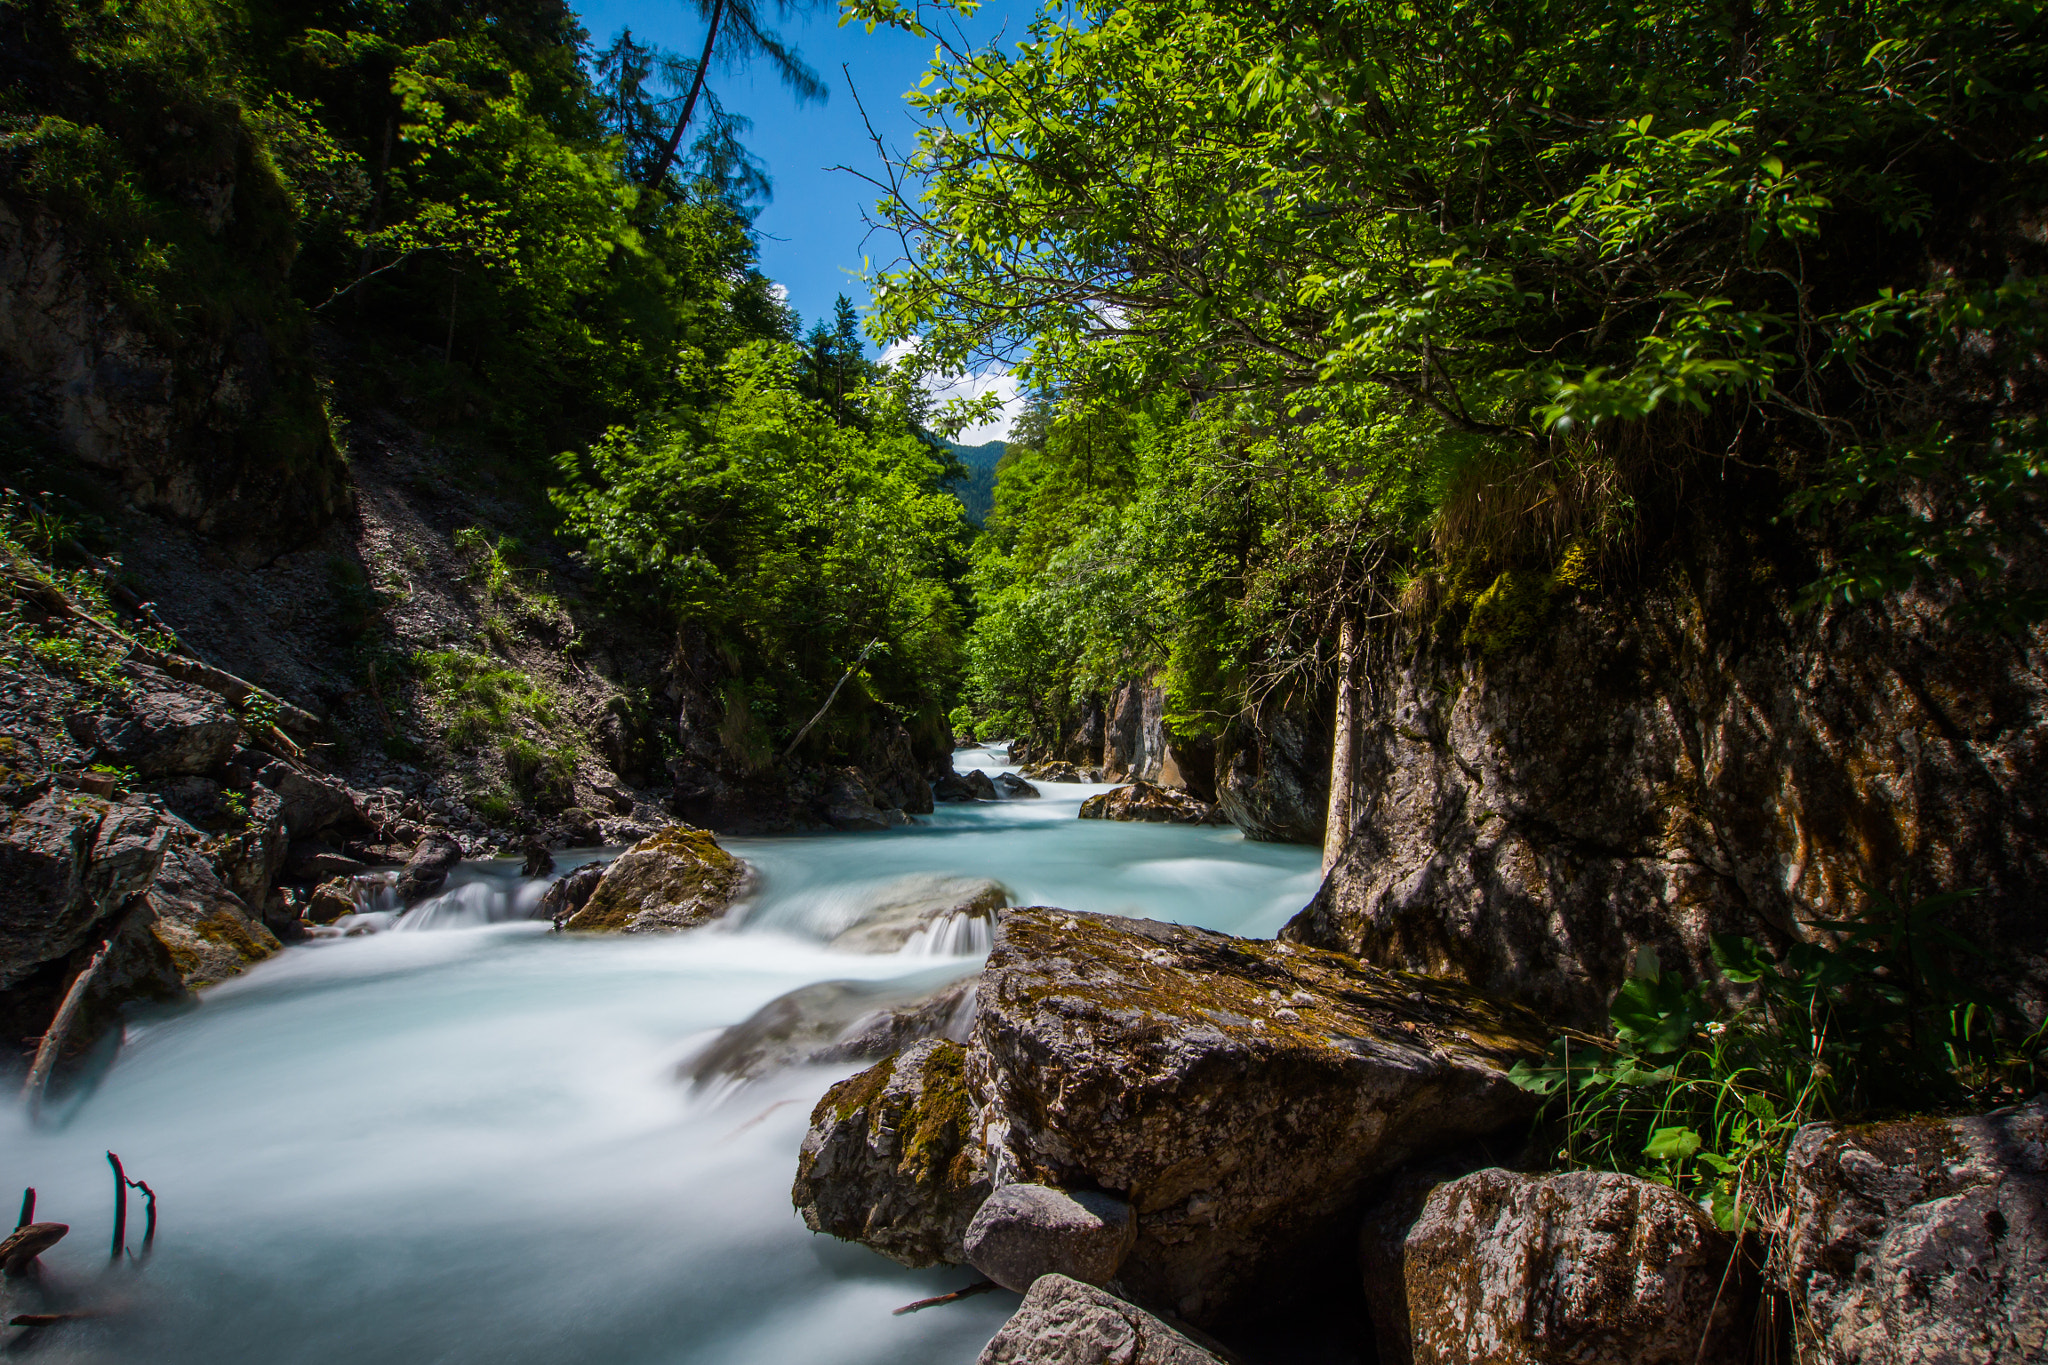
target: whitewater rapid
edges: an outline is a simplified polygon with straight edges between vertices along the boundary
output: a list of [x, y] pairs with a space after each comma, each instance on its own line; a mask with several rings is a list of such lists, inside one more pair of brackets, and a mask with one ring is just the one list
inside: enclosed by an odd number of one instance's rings
[[[891, 957], [829, 952], [823, 945], [876, 889], [913, 873], [995, 878], [1020, 902], [1150, 916], [1248, 934], [1270, 934], [1314, 892], [1315, 850], [1248, 843], [1233, 831], [1075, 820], [1079, 800], [1102, 787], [1045, 784], [1043, 799], [942, 808], [917, 827], [884, 833], [722, 841], [759, 869], [759, 888], [734, 924], [680, 935], [621, 938], [563, 936], [515, 915], [536, 892], [501, 865], [472, 868], [422, 923], [441, 932], [384, 932], [296, 947], [208, 993], [199, 1008], [135, 1023], [105, 1079], [30, 1129], [13, 1106], [0, 1115], [0, 1174], [39, 1191], [38, 1217], [71, 1223], [72, 1235], [44, 1258], [52, 1288], [113, 1314], [43, 1331], [39, 1359], [128, 1365], [426, 1365], [793, 1365], [797, 1362], [967, 1365], [1016, 1303], [995, 1293], [901, 1318], [890, 1309], [970, 1282], [971, 1270], [908, 1271], [862, 1248], [808, 1233], [787, 1198], [798, 1146], [817, 1095], [852, 1066], [785, 1071], [742, 1086], [696, 1090], [675, 1080], [676, 1066], [775, 996], [823, 979], [886, 980], [975, 964], [930, 943]], [[112, 1195], [108, 1148], [161, 1196], [161, 1232], [148, 1266], [105, 1273]], [[997, 773], [999, 756], [978, 751], [957, 762]]]

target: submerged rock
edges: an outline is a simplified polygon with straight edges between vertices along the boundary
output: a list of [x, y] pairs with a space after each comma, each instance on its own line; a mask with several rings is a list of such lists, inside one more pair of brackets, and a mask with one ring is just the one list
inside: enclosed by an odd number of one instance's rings
[[1036, 1279], [1017, 1310], [979, 1356], [977, 1365], [1226, 1365], [1226, 1357], [1206, 1348], [1154, 1315], [1103, 1290], [1064, 1275], [1049, 1274]]
[[1667, 1186], [1608, 1171], [1531, 1176], [1491, 1167], [1433, 1187], [1411, 1225], [1390, 1245], [1364, 1245], [1362, 1258], [1382, 1365], [1471, 1365], [1507, 1361], [1536, 1365], [1738, 1365], [1747, 1358], [1751, 1295], [1732, 1243], [1691, 1203]]
[[834, 937], [828, 945], [839, 952], [884, 953], [901, 951], [918, 934], [927, 934], [958, 921], [979, 920], [991, 927], [998, 912], [1010, 903], [1010, 892], [993, 880], [918, 873], [889, 884], [856, 923]]
[[1005, 1288], [1026, 1293], [1041, 1276], [1058, 1274], [1100, 1286], [1113, 1279], [1136, 1236], [1136, 1221], [1129, 1202], [1099, 1191], [1067, 1191], [1029, 1183], [1000, 1186], [979, 1208], [964, 1235], [963, 1248], [968, 1263]]
[[1159, 823], [1208, 824], [1226, 823], [1218, 809], [1184, 791], [1163, 787], [1142, 780], [1088, 798], [1081, 804], [1079, 818]]
[[975, 1110], [965, 1083], [963, 1047], [948, 1040], [924, 1040], [829, 1089], [815, 1108], [800, 1152], [792, 1199], [810, 1229], [863, 1243], [910, 1268], [964, 1261], [962, 1241], [968, 1224], [991, 1190], [981, 1149], [974, 1139]]
[[1532, 1014], [1454, 985], [1369, 967], [1343, 955], [1154, 922], [1041, 908], [1011, 911], [1001, 923], [984, 975], [967, 1069], [996, 1178], [1121, 1192], [1137, 1206], [1140, 1234], [1120, 1279], [1140, 1296], [1198, 1323], [1220, 1319], [1336, 1234], [1368, 1183], [1413, 1158], [1527, 1118], [1536, 1100], [1505, 1076], [1514, 1061], [1539, 1057], [1552, 1031]]
[[627, 850], [607, 866], [585, 904], [562, 923], [564, 929], [586, 931], [645, 932], [691, 928], [723, 915], [746, 888], [749, 878], [747, 865], [721, 848], [710, 832], [679, 823], [657, 832]]
[[782, 1067], [875, 1060], [929, 1037], [963, 1041], [972, 1022], [977, 977], [969, 976], [931, 988], [928, 976], [924, 982], [827, 981], [806, 985], [772, 1000], [748, 1018], [724, 1030], [712, 1044], [677, 1068], [677, 1079], [703, 1085], [726, 1079], [752, 1079]]
[[1786, 1161], [1792, 1216], [1787, 1262], [1801, 1357], [1825, 1365], [2016, 1365], [2048, 1358], [2048, 1097], [2021, 1106], [1958, 1120], [1906, 1119], [1847, 1128], [1810, 1124], [1795, 1135]]

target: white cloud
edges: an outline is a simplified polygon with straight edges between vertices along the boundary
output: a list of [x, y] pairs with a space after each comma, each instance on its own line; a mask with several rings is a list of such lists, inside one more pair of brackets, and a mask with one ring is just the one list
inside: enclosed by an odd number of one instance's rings
[[787, 304], [789, 296], [789, 290], [785, 285], [779, 282], [770, 282], [767, 288], [768, 294], [779, 304]]
[[[1018, 407], [1019, 382], [1012, 370], [999, 366], [992, 366], [976, 374], [927, 378], [926, 390], [940, 405], [954, 399], [973, 399], [990, 392], [997, 393], [1001, 405], [995, 416], [988, 421], [962, 430], [953, 439], [963, 445], [971, 446], [999, 440], [1007, 442]], [[913, 337], [889, 343], [880, 357], [881, 364], [892, 364], [918, 351], [920, 338]]]

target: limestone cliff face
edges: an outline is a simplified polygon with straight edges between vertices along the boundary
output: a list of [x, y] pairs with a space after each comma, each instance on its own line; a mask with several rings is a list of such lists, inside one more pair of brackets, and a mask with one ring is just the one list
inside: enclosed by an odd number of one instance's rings
[[1711, 978], [1710, 934], [1734, 931], [1781, 942], [1868, 906], [1871, 887], [1911, 878], [1913, 894], [1976, 887], [1952, 921], [1994, 954], [1987, 967], [2038, 1011], [2048, 976], [2046, 815], [2048, 676], [2040, 631], [2020, 641], [1956, 627], [1932, 599], [1904, 595], [1859, 608], [1796, 613], [1780, 583], [1803, 581], [1798, 564], [1776, 564], [1730, 535], [1696, 533], [1693, 552], [1618, 606], [1567, 592], [1543, 602], [1521, 648], [1489, 656], [1448, 643], [1416, 647], [1368, 674], [1354, 832], [1318, 897], [1283, 932], [1292, 940], [1354, 952], [1375, 963], [1451, 976], [1582, 1023], [1598, 1020], [1640, 946], [1655, 946], [1664, 966]]
[[192, 307], [167, 298], [156, 311], [176, 314], [152, 319], [91, 266], [91, 254], [60, 215], [31, 199], [0, 195], [0, 381], [8, 408], [51, 435], [79, 464], [108, 475], [133, 504], [244, 548], [259, 559], [304, 541], [343, 506], [342, 468], [311, 367], [304, 315], [284, 285], [291, 252], [289, 237], [253, 225], [281, 212], [275, 178], [250, 174], [247, 148], [230, 143], [203, 184], [183, 185], [189, 242], [180, 241], [179, 260], [192, 288], [213, 287]]

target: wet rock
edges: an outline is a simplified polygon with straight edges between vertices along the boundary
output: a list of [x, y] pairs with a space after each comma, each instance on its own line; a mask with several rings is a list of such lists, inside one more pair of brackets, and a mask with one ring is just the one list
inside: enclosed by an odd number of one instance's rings
[[1138, 782], [1087, 798], [1081, 805], [1079, 818], [1160, 823], [1196, 824], [1225, 824], [1219, 810], [1184, 791], [1166, 788], [1144, 781]]
[[608, 865], [586, 903], [561, 924], [567, 930], [607, 932], [650, 932], [694, 927], [724, 914], [745, 889], [748, 881], [747, 865], [721, 848], [710, 832], [679, 824], [668, 827], [635, 844]]
[[901, 808], [890, 806], [883, 795], [857, 768], [842, 768], [829, 771], [818, 805], [823, 822], [835, 829], [851, 832], [884, 830], [905, 824], [909, 820]]
[[330, 924], [344, 915], [358, 912], [362, 907], [359, 901], [357, 884], [352, 877], [334, 877], [315, 889], [308, 899], [304, 912], [304, 918], [314, 924]]
[[678, 1068], [677, 1079], [701, 1085], [729, 1079], [750, 1080], [784, 1067], [874, 1060], [897, 1052], [924, 1038], [964, 1040], [972, 1021], [976, 978], [969, 976], [932, 988], [928, 980], [905, 982], [831, 981], [809, 984], [777, 997], [745, 1020], [724, 1030], [710, 1046]]
[[916, 935], [944, 931], [950, 922], [979, 920], [991, 929], [997, 912], [1010, 903], [1010, 892], [999, 883], [989, 880], [920, 873], [891, 883], [862, 914], [859, 921], [834, 937], [828, 945], [837, 952], [884, 953], [901, 951]]
[[1065, 1191], [1037, 1184], [1011, 1184], [996, 1189], [975, 1214], [962, 1240], [967, 1262], [1004, 1287], [1022, 1294], [1043, 1275], [1062, 1275], [1098, 1286], [1109, 1283], [1131, 1248], [1138, 1226], [1128, 1202], [1098, 1191]]
[[977, 800], [974, 790], [963, 776], [955, 772], [943, 775], [934, 781], [932, 790], [934, 801], [944, 803], [956, 803]]
[[215, 984], [278, 952], [283, 946], [265, 924], [221, 879], [213, 862], [202, 852], [196, 831], [174, 830], [166, 843], [161, 865], [147, 892], [147, 903], [156, 916], [150, 930], [167, 951], [186, 987], [195, 989]]
[[535, 919], [549, 919], [558, 930], [587, 903], [604, 874], [606, 863], [589, 863], [575, 869], [551, 883], [542, 896], [535, 910]]
[[336, 877], [350, 877], [368, 870], [366, 862], [346, 855], [332, 845], [312, 840], [299, 840], [289, 843], [284, 869], [288, 878], [296, 883], [315, 882]]
[[[1579, 1172], [1538, 1177], [1492, 1168], [1433, 1186], [1393, 1256], [1366, 1257], [1367, 1287], [1385, 1365], [1479, 1365], [1505, 1361], [1544, 1365], [1737, 1365], [1747, 1359], [1751, 1298], [1732, 1244], [1695, 1206], [1667, 1186], [1612, 1172]], [[1397, 1303], [1405, 1313], [1406, 1332], [1387, 1308]]]
[[1140, 1235], [1120, 1277], [1138, 1296], [1198, 1323], [1220, 1319], [1314, 1255], [1319, 1239], [1351, 1232], [1344, 1221], [1369, 1183], [1417, 1156], [1525, 1120], [1534, 1100], [1505, 1077], [1513, 1062], [1539, 1056], [1552, 1030], [1532, 1014], [1446, 983], [1373, 968], [1345, 956], [1154, 922], [1041, 908], [1010, 911], [1001, 922], [983, 978], [968, 1068], [995, 1177], [1123, 1193], [1138, 1209]]
[[1002, 772], [993, 779], [993, 786], [1001, 796], [1012, 799], [1027, 798], [1035, 798], [1041, 795], [1038, 789], [1028, 781], [1014, 772]]
[[2048, 1132], [2048, 1098], [2038, 1097], [2025, 1105], [1970, 1118], [1897, 1120], [1852, 1127], [1812, 1124], [1796, 1133], [1786, 1161], [1792, 1216], [1787, 1260], [1802, 1359], [1825, 1365], [2015, 1365], [2048, 1359]]
[[403, 904], [409, 907], [439, 892], [450, 873], [463, 857], [463, 846], [452, 836], [436, 830], [423, 837], [397, 878], [396, 889]]
[[524, 859], [521, 875], [527, 878], [537, 878], [551, 873], [555, 866], [553, 857], [545, 842], [537, 838], [529, 838], [524, 843], [522, 850]]
[[975, 1111], [963, 1077], [964, 1055], [959, 1043], [926, 1039], [830, 1088], [815, 1108], [800, 1152], [792, 1199], [810, 1229], [863, 1243], [908, 1267], [962, 1263], [964, 1232], [990, 1190], [980, 1147], [973, 1139]]
[[205, 774], [223, 765], [234, 750], [241, 727], [239, 717], [216, 696], [195, 690], [190, 692], [167, 689], [137, 691], [102, 708], [68, 716], [66, 726], [76, 740], [93, 748], [97, 761], [132, 768], [143, 777]]
[[11, 814], [0, 837], [0, 990], [12, 986], [43, 964], [78, 948], [97, 921], [119, 910], [128, 899], [148, 886], [162, 860], [170, 829], [163, 816], [148, 807], [117, 804], [77, 794], [52, 791]]
[[1090, 767], [1082, 767], [1070, 762], [1054, 760], [1027, 765], [1020, 769], [1020, 776], [1029, 780], [1062, 783], [1093, 783], [1101, 780], [1100, 770]]
[[1099, 1288], [1060, 1274], [1038, 1277], [1011, 1318], [983, 1351], [976, 1365], [1226, 1365], [1228, 1357], [1205, 1347], [1159, 1318]]

